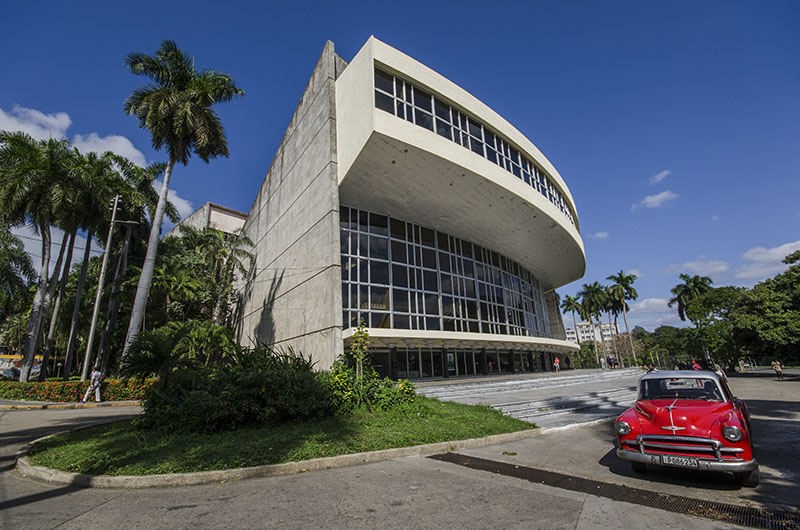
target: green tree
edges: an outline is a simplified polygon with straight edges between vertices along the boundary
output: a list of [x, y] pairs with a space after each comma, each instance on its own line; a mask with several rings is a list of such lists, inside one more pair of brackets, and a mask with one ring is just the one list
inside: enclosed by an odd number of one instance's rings
[[32, 264], [30, 256], [25, 250], [22, 241], [11, 233], [8, 225], [0, 225], [0, 324], [12, 314], [17, 313], [22, 310], [22, 304], [27, 301], [28, 285], [34, 283], [37, 276]]
[[[600, 320], [607, 295], [603, 286], [596, 281], [591, 284], [584, 284], [577, 295], [581, 300], [581, 306], [583, 310], [582, 318], [588, 320], [593, 329], [593, 335], [595, 330], [594, 321], [597, 320], [602, 324]], [[594, 349], [598, 365], [605, 366], [600, 361], [597, 352], [596, 341], [593, 336]], [[604, 356], [607, 354], [605, 345], [605, 341], [601, 330], [600, 335], [603, 346]]]
[[[42, 239], [42, 250], [40, 274], [33, 300], [27, 332], [20, 377], [20, 382], [27, 382], [38, 346], [42, 324], [46, 317], [48, 305], [48, 294], [51, 290], [50, 260], [51, 256], [51, 225], [57, 221], [65, 199], [69, 194], [67, 183], [72, 153], [65, 141], [52, 139], [37, 141], [25, 133], [1, 131], [0, 136], [0, 221], [12, 226], [31, 223]], [[62, 244], [53, 277], [57, 279], [65, 245]]]
[[638, 293], [633, 285], [638, 276], [631, 274], [627, 274], [621, 270], [616, 274], [607, 277], [607, 279], [615, 283], [609, 287], [609, 295], [618, 302], [622, 309], [626, 331], [630, 342], [631, 352], [635, 361], [637, 360], [636, 353], [627, 318], [627, 300], [636, 300], [638, 297]]
[[573, 320], [573, 324], [576, 335], [576, 342], [580, 345], [580, 338], [578, 332], [576, 317], [576, 313], [580, 314], [582, 310], [581, 304], [578, 298], [570, 295], [566, 295], [562, 301], [560, 306], [563, 313], [571, 312]]
[[124, 112], [136, 116], [140, 127], [145, 128], [151, 133], [151, 142], [154, 149], [166, 148], [169, 157], [148, 243], [147, 252], [137, 288], [123, 354], [125, 356], [133, 339], [140, 329], [153, 274], [164, 212], [166, 207], [168, 187], [176, 163], [187, 165], [191, 155], [195, 154], [208, 163], [210, 159], [230, 154], [221, 121], [211, 106], [244, 95], [244, 91], [236, 87], [234, 80], [229, 76], [213, 70], [195, 70], [193, 58], [179, 49], [172, 40], [164, 40], [154, 56], [138, 53], [129, 54], [124, 61], [133, 74], [147, 76], [154, 83], [135, 90], [124, 104]]
[[668, 307], [673, 307], [676, 303], [679, 317], [683, 321], [687, 320], [686, 309], [689, 303], [693, 300], [709, 290], [713, 282], [711, 278], [697, 275], [691, 276], [684, 274], [680, 274], [680, 279], [684, 281], [671, 289], [672, 296], [668, 303]]

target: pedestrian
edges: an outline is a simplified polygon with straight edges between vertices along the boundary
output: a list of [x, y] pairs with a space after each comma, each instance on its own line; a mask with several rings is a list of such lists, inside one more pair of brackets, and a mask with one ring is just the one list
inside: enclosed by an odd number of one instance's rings
[[727, 376], [726, 374], [719, 364], [714, 364], [714, 371], [723, 381], [727, 382]]
[[554, 370], [556, 373], [560, 373], [560, 361], [558, 356], [556, 356], [553, 364], [554, 366]]
[[692, 359], [692, 370], [697, 371], [698, 371], [702, 370], [702, 368], [698, 362], [694, 359]]
[[771, 365], [777, 376], [779, 380], [783, 380], [783, 374], [782, 370], [783, 366], [782, 366], [781, 362], [776, 359], [771, 364]]
[[95, 391], [96, 402], [101, 402], [100, 390], [101, 384], [104, 378], [104, 374], [100, 370], [99, 366], [95, 366], [91, 374], [90, 379], [90, 383], [88, 388], [82, 400], [85, 403], [94, 389], [94, 393]]
[[677, 371], [682, 369], [681, 368], [680, 364], [676, 363], [675, 363], [672, 369]]
[[647, 373], [652, 373], [656, 371], [657, 371], [655, 367], [654, 363], [650, 362], [647, 366]]

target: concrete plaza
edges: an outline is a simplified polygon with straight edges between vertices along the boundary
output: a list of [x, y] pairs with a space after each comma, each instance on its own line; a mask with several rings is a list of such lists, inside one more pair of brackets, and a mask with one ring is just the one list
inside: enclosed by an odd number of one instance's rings
[[[14, 469], [15, 452], [25, 443], [47, 433], [138, 414], [138, 407], [112, 407], [88, 409], [0, 411], [0, 528], [195, 528], [218, 527], [263, 528], [440, 528], [735, 528], [717, 521], [675, 513], [471, 469], [422, 457], [408, 457], [348, 468], [200, 486], [135, 490], [111, 490], [48, 486], [20, 476]], [[656, 470], [638, 477], [613, 455], [613, 437], [608, 423], [553, 430], [528, 440], [468, 450], [464, 454], [540, 469], [552, 469], [579, 477], [684, 496], [773, 509], [796, 510], [800, 493], [800, 466], [796, 457], [800, 440], [800, 377], [790, 372], [782, 383], [765, 373], [731, 378], [732, 389], [749, 403], [753, 417], [757, 455], [762, 466], [762, 485], [754, 489], [740, 488], [727, 476], [707, 476]]]

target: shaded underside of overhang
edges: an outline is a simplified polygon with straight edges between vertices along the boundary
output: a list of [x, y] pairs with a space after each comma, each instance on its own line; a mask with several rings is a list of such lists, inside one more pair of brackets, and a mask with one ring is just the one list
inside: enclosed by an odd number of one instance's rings
[[[340, 184], [340, 204], [362, 208], [433, 228], [494, 250], [517, 262], [535, 275], [545, 291], [559, 287], [582, 277], [585, 270], [585, 256], [582, 246], [573, 235], [550, 215], [563, 215], [515, 176], [507, 172], [497, 180], [493, 180], [440, 156], [378, 132], [373, 133]], [[537, 206], [535, 201], [546, 206]]]
[[[379, 328], [370, 328], [366, 330], [369, 335], [370, 348], [435, 348], [458, 349], [482, 348], [503, 350], [548, 352], [568, 354], [578, 351], [579, 347], [571, 342], [548, 338], [490, 334], [415, 330], [403, 330]], [[343, 337], [346, 348], [351, 343], [355, 327], [343, 330]]]

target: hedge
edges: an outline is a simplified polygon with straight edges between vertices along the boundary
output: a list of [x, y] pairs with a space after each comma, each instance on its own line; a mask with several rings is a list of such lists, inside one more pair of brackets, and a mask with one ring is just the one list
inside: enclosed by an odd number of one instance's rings
[[[34, 382], [23, 383], [16, 381], [0, 381], [0, 399], [41, 401], [48, 402], [75, 402], [81, 400], [89, 385], [89, 381], [70, 381], [66, 382], [60, 381]], [[156, 379], [148, 379], [143, 381], [134, 379], [123, 380], [111, 379], [103, 382], [101, 388], [101, 399], [105, 401], [116, 401], [141, 400], [146, 389], [153, 385]], [[89, 399], [94, 400], [94, 392]]]

